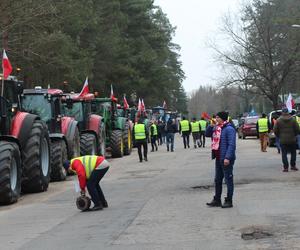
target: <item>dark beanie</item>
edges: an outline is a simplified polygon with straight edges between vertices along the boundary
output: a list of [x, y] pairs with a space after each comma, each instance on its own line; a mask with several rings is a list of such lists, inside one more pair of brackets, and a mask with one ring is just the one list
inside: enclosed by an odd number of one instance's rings
[[220, 112], [218, 112], [216, 116], [220, 117], [223, 121], [229, 120], [228, 119], [228, 112], [222, 111]]

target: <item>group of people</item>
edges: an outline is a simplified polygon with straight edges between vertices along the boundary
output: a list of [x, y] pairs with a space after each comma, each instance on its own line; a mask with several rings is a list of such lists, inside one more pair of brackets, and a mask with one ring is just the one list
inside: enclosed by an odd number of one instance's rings
[[[180, 121], [178, 130], [175, 120], [171, 119], [163, 126], [163, 130], [166, 137], [167, 151], [174, 151], [174, 136], [177, 132], [182, 133], [184, 148], [190, 148], [189, 138], [192, 133], [195, 148], [200, 147], [205, 147], [205, 136], [211, 138], [211, 143], [212, 157], [215, 161], [215, 193], [212, 201], [207, 203], [207, 206], [214, 207], [231, 208], [233, 204], [234, 183], [233, 178], [233, 169], [236, 157], [236, 130], [232, 123], [229, 121], [227, 112], [223, 111], [218, 113], [209, 123], [203, 118], [198, 122], [194, 117], [190, 123], [185, 117]], [[64, 165], [67, 171], [73, 171], [77, 173], [81, 190], [81, 194], [84, 195], [87, 189], [94, 204], [93, 211], [100, 210], [108, 206], [107, 202], [99, 184], [99, 183], [109, 168], [109, 164], [103, 156], [81, 156], [66, 162]], [[280, 142], [280, 147], [282, 155], [283, 171], [288, 173], [289, 165], [286, 153], [291, 152], [291, 159], [290, 164], [291, 170], [297, 171], [296, 162], [296, 154], [297, 142], [300, 143], [300, 120], [297, 116], [296, 119], [289, 114], [288, 110], [284, 108], [281, 115], [274, 125], [273, 129], [276, 136]], [[158, 145], [165, 143], [159, 141], [159, 127], [155, 120], [151, 122], [150, 131], [147, 128], [142, 118], [133, 126], [133, 136], [134, 142], [137, 147], [140, 162], [147, 161], [148, 143], [148, 138], [150, 137], [152, 151], [158, 151]], [[261, 144], [261, 151], [266, 153], [267, 135], [271, 128], [271, 126], [265, 114], [257, 121], [257, 128]], [[223, 178], [227, 186], [227, 194], [223, 203], [221, 201]], [[144, 152], [142, 153], [142, 146]]]
[[[299, 116], [293, 117], [289, 112], [287, 108], [283, 108], [281, 115], [278, 119], [274, 119], [272, 125], [265, 114], [262, 114], [261, 118], [257, 121], [257, 125], [256, 125], [260, 140], [261, 148], [261, 152], [267, 152], [268, 138], [268, 134], [272, 128], [276, 138], [276, 146], [279, 154], [281, 152], [283, 168], [283, 172], [288, 172], [289, 168], [294, 171], [298, 171], [298, 168], [296, 166], [296, 151], [298, 146], [300, 155], [300, 120]], [[287, 154], [291, 152], [291, 159], [289, 164]]]

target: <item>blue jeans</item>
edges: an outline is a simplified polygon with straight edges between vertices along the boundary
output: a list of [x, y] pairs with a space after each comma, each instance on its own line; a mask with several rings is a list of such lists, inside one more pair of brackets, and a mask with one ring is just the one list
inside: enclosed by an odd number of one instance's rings
[[281, 149], [280, 145], [280, 141], [279, 137], [276, 136], [275, 139], [275, 145], [278, 151], [279, 153]]
[[167, 141], [167, 150], [169, 150], [169, 144], [171, 144], [171, 151], [174, 151], [174, 133], [167, 133], [167, 139], [166, 137]]
[[225, 177], [225, 182], [227, 186], [227, 198], [230, 200], [232, 200], [234, 190], [233, 175], [233, 169], [234, 161], [231, 161], [229, 165], [228, 166], [224, 166], [223, 161], [222, 162], [219, 160], [215, 160], [215, 199], [220, 201], [222, 193], [222, 188], [223, 180]]

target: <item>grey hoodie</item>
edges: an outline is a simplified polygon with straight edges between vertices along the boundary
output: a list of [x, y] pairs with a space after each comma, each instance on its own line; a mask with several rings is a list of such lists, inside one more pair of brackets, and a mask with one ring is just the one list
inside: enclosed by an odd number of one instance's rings
[[296, 141], [296, 137], [300, 132], [299, 126], [295, 118], [289, 115], [281, 115], [279, 119], [277, 121], [274, 127], [274, 131], [275, 135], [279, 137], [281, 145], [282, 144], [296, 144], [297, 140]]

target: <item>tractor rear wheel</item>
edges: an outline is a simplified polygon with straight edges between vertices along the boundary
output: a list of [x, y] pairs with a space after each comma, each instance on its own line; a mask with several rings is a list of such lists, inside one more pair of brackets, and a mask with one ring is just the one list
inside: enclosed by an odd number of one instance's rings
[[22, 192], [39, 192], [46, 191], [49, 185], [51, 168], [50, 165], [50, 146], [49, 138], [48, 129], [45, 123], [41, 121], [36, 120], [33, 124], [29, 135], [25, 146], [22, 151], [23, 178], [22, 183]]
[[0, 144], [0, 204], [5, 204], [5, 205], [13, 203], [17, 201], [20, 195], [21, 187], [21, 177], [22, 173], [21, 168], [21, 158], [19, 149], [18, 144], [4, 141], [1, 141]]
[[130, 155], [132, 150], [132, 135], [129, 123], [126, 123], [124, 133], [124, 155]]
[[51, 144], [51, 181], [62, 181], [66, 179], [67, 173], [67, 172], [63, 166], [64, 162], [68, 160], [66, 144], [64, 140], [56, 140], [58, 141], [53, 141]]
[[97, 143], [95, 135], [90, 133], [84, 133], [86, 134], [82, 134], [80, 138], [80, 153], [82, 156], [87, 155], [97, 155]]
[[124, 153], [124, 144], [123, 135], [121, 130], [113, 130], [111, 134], [110, 141], [111, 153], [112, 157], [116, 158], [119, 157], [123, 157]]

